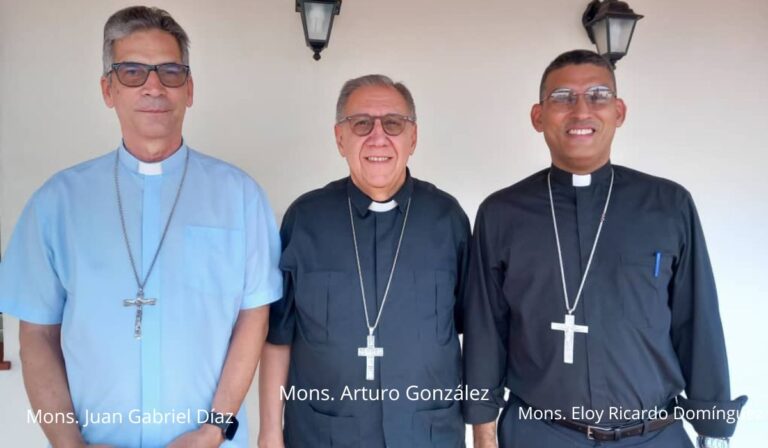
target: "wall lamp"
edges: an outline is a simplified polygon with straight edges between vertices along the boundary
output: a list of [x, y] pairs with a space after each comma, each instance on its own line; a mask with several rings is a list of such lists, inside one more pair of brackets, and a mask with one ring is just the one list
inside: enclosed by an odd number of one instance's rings
[[610, 61], [613, 65], [627, 53], [637, 21], [641, 19], [642, 15], [635, 14], [626, 2], [615, 0], [593, 0], [588, 5], [582, 17], [582, 22], [592, 43], [597, 46], [598, 53]]
[[329, 41], [334, 18], [340, 11], [342, 0], [296, 0], [296, 12], [300, 12], [301, 16], [304, 34], [307, 46], [311, 48], [314, 53], [313, 58], [317, 61], [321, 59], [320, 52], [328, 46]]

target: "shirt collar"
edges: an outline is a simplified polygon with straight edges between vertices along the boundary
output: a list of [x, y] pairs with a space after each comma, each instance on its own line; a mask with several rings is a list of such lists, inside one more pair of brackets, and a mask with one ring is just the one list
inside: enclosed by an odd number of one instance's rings
[[[582, 176], [576, 175], [561, 169], [552, 164], [550, 169], [551, 177], [554, 183], [577, 187], [584, 187], [602, 183], [607, 181], [610, 179], [612, 170], [612, 165], [609, 160], [606, 164], [589, 174]], [[589, 179], [585, 177], [589, 175]]]
[[[373, 201], [355, 185], [349, 177], [347, 179], [347, 192], [352, 202], [353, 207], [357, 212], [359, 216], [364, 217], [370, 212], [369, 207]], [[385, 201], [380, 201], [385, 203], [394, 200], [397, 204], [396, 208], [400, 210], [403, 214], [413, 191], [413, 179], [408, 168], [406, 168], [406, 178], [404, 183], [395, 195]]]
[[138, 174], [150, 176], [153, 175], [160, 175], [170, 173], [182, 168], [186, 159], [189, 149], [183, 141], [181, 146], [170, 156], [160, 162], [150, 163], [144, 162], [138, 159], [127, 150], [122, 141], [118, 149], [119, 159], [122, 165], [130, 171]]

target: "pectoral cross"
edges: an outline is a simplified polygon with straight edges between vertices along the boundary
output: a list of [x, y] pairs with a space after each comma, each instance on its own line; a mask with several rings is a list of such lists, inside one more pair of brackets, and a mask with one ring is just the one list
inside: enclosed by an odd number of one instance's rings
[[575, 317], [571, 314], [566, 314], [564, 323], [551, 322], [551, 330], [564, 331], [564, 363], [569, 364], [573, 364], [574, 337], [574, 333], [588, 333], [588, 326], [584, 325], [575, 325]]
[[383, 357], [383, 348], [375, 346], [375, 337], [372, 333], [367, 336], [367, 346], [358, 348], [358, 357], [366, 357], [366, 380], [370, 381], [374, 380], [375, 370], [374, 362], [376, 357]]
[[139, 290], [135, 299], [125, 299], [123, 302], [124, 306], [136, 306], [136, 313], [134, 329], [134, 337], [137, 339], [141, 339], [141, 335], [143, 311], [143, 306], [148, 305], [156, 305], [156, 299], [152, 298], [144, 298], [143, 291]]

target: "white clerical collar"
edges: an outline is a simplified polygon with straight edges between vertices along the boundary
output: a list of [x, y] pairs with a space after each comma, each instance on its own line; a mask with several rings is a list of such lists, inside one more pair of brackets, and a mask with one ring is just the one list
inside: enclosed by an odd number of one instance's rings
[[162, 166], [163, 162], [148, 163], [140, 160], [138, 162], [138, 173], [145, 175], [162, 175], [163, 171]]
[[591, 174], [582, 175], [574, 174], [572, 176], [572, 185], [575, 187], [585, 187], [590, 185], [591, 183]]
[[183, 168], [189, 149], [182, 141], [182, 146], [170, 156], [159, 162], [144, 162], [137, 158], [127, 150], [124, 144], [121, 144], [118, 150], [119, 159], [121, 164], [130, 171], [146, 176], [156, 176], [173, 173]]
[[397, 202], [393, 199], [387, 202], [382, 202], [372, 201], [368, 208], [368, 210], [375, 212], [386, 212], [391, 210], [397, 207]]

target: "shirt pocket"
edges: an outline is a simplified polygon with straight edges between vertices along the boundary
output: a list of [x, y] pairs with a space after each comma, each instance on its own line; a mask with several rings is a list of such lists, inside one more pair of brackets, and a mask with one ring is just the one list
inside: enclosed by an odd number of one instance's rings
[[295, 290], [295, 301], [298, 319], [299, 330], [307, 342], [317, 344], [323, 344], [327, 342], [328, 336], [328, 311], [329, 289], [331, 284], [332, 272], [306, 272], [296, 277]]
[[662, 253], [657, 264], [657, 258], [655, 254], [642, 255], [638, 254], [622, 254], [618, 280], [619, 292], [622, 297], [624, 317], [639, 328], [656, 328], [668, 326], [670, 321], [670, 313], [668, 305], [668, 293], [667, 288], [672, 276], [672, 255]]
[[222, 228], [195, 226], [186, 226], [184, 236], [184, 254], [185, 284], [194, 291], [208, 295], [226, 298], [237, 296], [242, 294], [244, 288], [245, 272], [245, 244], [243, 231]]
[[415, 272], [418, 297], [417, 298], [420, 320], [420, 334], [423, 339], [434, 341], [441, 345], [449, 344], [456, 335], [454, 316], [456, 277], [453, 272], [441, 270], [419, 271]]
[[461, 414], [459, 402], [453, 401], [445, 408], [416, 411], [413, 416], [413, 438], [416, 446], [424, 447], [447, 448], [457, 448], [464, 447], [465, 429]]
[[312, 403], [308, 403], [314, 418], [315, 428], [321, 428], [321, 433], [328, 432], [328, 445], [320, 445], [320, 447], [328, 446], [330, 448], [362, 448], [359, 425], [357, 418], [353, 416], [337, 416], [319, 411], [312, 406]]
[[290, 401], [286, 403], [285, 418], [286, 422], [285, 431], [286, 446], [295, 447], [328, 448], [360, 448], [364, 446], [361, 439], [360, 424], [357, 417], [351, 416], [338, 416], [317, 408], [309, 401]]

